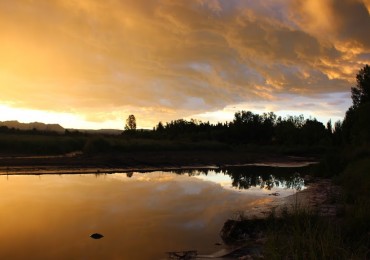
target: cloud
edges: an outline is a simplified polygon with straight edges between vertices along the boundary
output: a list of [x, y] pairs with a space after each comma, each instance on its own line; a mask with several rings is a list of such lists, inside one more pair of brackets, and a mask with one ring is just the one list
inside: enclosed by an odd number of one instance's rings
[[310, 96], [321, 94], [349, 91], [356, 73], [365, 63], [369, 63], [370, 47], [368, 2], [356, 0], [272, 1], [201, 0], [187, 1], [156, 0], [64, 1], [36, 1], [0, 1], [0, 88], [2, 92], [0, 102], [27, 108], [80, 113], [90, 120], [111, 119], [130, 109], [138, 111], [144, 120], [154, 120], [147, 111], [157, 111], [155, 120], [174, 119], [208, 111], [221, 110], [227, 106], [255, 101], [276, 101], [283, 94]]
[[330, 0], [318, 1], [320, 0], [307, 1], [297, 0], [295, 3], [297, 14], [297, 20], [303, 30], [306, 30], [319, 38], [328, 40], [336, 44], [340, 42], [348, 44], [352, 47], [362, 48], [365, 50], [369, 51], [370, 43], [370, 37], [367, 32], [370, 25], [370, 18], [368, 9], [369, 3], [368, 1], [355, 0], [346, 0], [340, 1]]
[[309, 1], [295, 0], [291, 7], [293, 12], [292, 19], [296, 22], [300, 29], [316, 38], [322, 46], [331, 46], [336, 50], [338, 55], [335, 57], [322, 56], [318, 65], [317, 63], [317, 68], [326, 73], [331, 78], [339, 78], [352, 82], [356, 73], [360, 67], [369, 62], [369, 59], [363, 60], [358, 57], [370, 53], [370, 37], [367, 32], [370, 25], [370, 17], [368, 9], [369, 5], [369, 1], [353, 0], [346, 0], [342, 1], [330, 0], [318, 1], [320, 0]]

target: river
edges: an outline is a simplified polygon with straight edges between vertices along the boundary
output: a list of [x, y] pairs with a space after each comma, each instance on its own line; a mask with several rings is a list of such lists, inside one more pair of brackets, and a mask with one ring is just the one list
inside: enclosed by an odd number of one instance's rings
[[[23, 175], [0, 175], [0, 259], [165, 259], [168, 251], [196, 250], [201, 254], [210, 254], [224, 247], [219, 233], [226, 219], [237, 217], [240, 211], [252, 212], [260, 207], [266, 206], [273, 200], [294, 194], [297, 190], [305, 188], [303, 180], [298, 174], [299, 168], [249, 166], [251, 167], [233, 167], [229, 169], [189, 170], [166, 172], [162, 171], [103, 174]], [[104, 237], [100, 239], [93, 239], [89, 236], [94, 233], [101, 233]]]

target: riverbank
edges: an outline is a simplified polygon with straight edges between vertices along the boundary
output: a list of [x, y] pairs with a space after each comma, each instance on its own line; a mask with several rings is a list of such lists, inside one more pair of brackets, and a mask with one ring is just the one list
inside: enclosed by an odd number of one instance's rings
[[251, 164], [258, 165], [291, 166], [297, 167], [306, 165], [317, 160], [315, 157], [303, 157], [271, 154], [267, 153], [259, 153], [228, 151], [172, 151], [150, 152], [141, 152], [137, 151], [128, 153], [88, 156], [81, 153], [77, 153], [55, 156], [0, 156], [0, 174], [84, 174], [125, 172], [142, 171], [168, 170], [187, 169], [214, 168], [220, 168], [232, 165], [238, 165], [242, 166]]
[[270, 198], [270, 202], [266, 205], [260, 206], [241, 213], [238, 219], [229, 219], [224, 225], [220, 233], [224, 242], [232, 248], [238, 248], [226, 256], [232, 259], [261, 259], [265, 258], [266, 250], [269, 250], [270, 244], [273, 239], [272, 236], [286, 235], [277, 229], [290, 224], [295, 226], [294, 222], [288, 223], [296, 216], [295, 220], [304, 222], [309, 218], [323, 217], [325, 220], [330, 219], [337, 221], [338, 217], [344, 209], [340, 199], [342, 192], [341, 188], [333, 183], [331, 179], [314, 179], [307, 175], [305, 180], [309, 183], [306, 189], [299, 191], [292, 195], [283, 198], [277, 197]]

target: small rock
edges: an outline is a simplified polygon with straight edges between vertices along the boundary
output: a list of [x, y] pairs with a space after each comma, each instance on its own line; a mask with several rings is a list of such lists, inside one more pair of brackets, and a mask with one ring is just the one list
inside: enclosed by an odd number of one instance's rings
[[98, 233], [93, 233], [95, 234], [91, 234], [90, 237], [94, 239], [100, 239], [104, 237], [103, 235]]

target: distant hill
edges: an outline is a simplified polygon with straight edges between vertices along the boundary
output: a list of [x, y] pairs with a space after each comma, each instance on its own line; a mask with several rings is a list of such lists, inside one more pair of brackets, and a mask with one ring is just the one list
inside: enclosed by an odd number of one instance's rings
[[51, 131], [60, 133], [64, 133], [67, 130], [72, 132], [77, 131], [83, 133], [92, 134], [113, 135], [121, 135], [123, 131], [124, 130], [112, 129], [101, 129], [97, 130], [87, 129], [66, 129], [64, 128], [58, 124], [47, 124], [38, 122], [26, 123], [21, 123], [17, 121], [0, 121], [0, 126], [5, 126], [9, 128], [13, 128], [21, 130], [31, 130], [35, 129], [41, 131]]
[[61, 126], [58, 124], [48, 124], [36, 122], [28, 123], [21, 123], [17, 121], [2, 121], [4, 122], [0, 122], [0, 126], [5, 126], [9, 128], [13, 128], [21, 130], [30, 130], [35, 129], [41, 131], [52, 131], [62, 133], [64, 133], [65, 129]]

